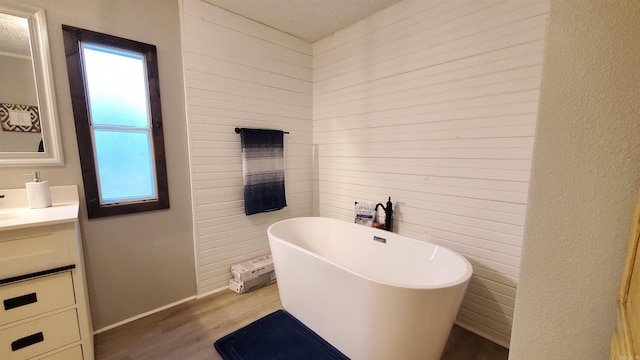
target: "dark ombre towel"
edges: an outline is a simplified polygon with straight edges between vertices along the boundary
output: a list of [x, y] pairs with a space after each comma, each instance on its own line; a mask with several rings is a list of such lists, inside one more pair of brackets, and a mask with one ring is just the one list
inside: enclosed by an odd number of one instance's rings
[[241, 132], [242, 160], [245, 209], [246, 216], [258, 213], [279, 210], [286, 206], [284, 177], [283, 139], [284, 135], [283, 131], [273, 130], [250, 129], [244, 128]]

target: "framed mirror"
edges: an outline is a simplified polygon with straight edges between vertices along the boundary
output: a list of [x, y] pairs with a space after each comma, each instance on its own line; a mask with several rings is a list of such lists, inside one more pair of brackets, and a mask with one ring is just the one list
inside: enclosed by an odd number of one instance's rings
[[22, 4], [6, 3], [0, 0], [0, 166], [63, 165], [64, 162], [58, 122], [46, 21], [44, 9]]

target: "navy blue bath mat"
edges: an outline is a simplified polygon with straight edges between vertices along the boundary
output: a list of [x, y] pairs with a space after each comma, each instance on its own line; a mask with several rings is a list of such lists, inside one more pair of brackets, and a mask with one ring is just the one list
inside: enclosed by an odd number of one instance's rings
[[333, 360], [350, 360], [348, 358], [310, 329], [284, 310], [278, 310], [218, 340], [213, 345], [224, 360]]

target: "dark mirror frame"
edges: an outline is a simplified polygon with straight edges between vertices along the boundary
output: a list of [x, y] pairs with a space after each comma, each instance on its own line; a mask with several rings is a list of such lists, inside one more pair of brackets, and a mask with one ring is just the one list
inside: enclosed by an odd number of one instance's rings
[[[168, 184], [161, 109], [159, 79], [156, 47], [152, 45], [66, 25], [62, 25], [63, 34], [71, 96], [84, 185], [86, 203], [89, 219], [164, 209], [169, 208]], [[97, 173], [91, 134], [89, 114], [80, 46], [82, 42], [114, 47], [125, 50], [135, 51], [144, 55], [148, 79], [148, 88], [152, 127], [152, 135], [155, 163], [155, 174], [158, 190], [158, 198], [154, 200], [149, 200], [137, 202], [126, 202], [119, 204], [100, 204]]]

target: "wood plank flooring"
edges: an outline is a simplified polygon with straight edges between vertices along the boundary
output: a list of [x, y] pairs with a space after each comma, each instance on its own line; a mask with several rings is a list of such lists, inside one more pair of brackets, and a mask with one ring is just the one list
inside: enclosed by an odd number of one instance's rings
[[[95, 348], [96, 360], [222, 360], [213, 347], [215, 340], [248, 324], [280, 308], [281, 304], [278, 294], [277, 283], [247, 294], [238, 295], [230, 291], [225, 291], [200, 299], [188, 302], [99, 334], [95, 336]], [[508, 350], [454, 325], [442, 360], [507, 360]]]

